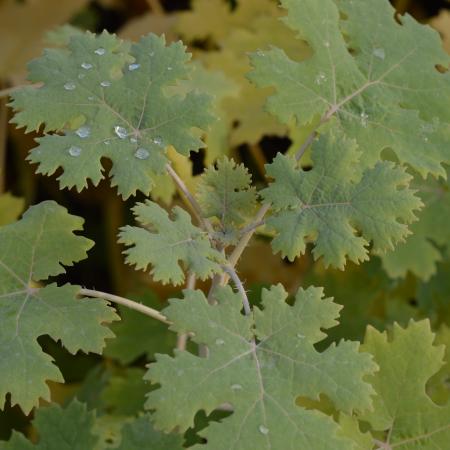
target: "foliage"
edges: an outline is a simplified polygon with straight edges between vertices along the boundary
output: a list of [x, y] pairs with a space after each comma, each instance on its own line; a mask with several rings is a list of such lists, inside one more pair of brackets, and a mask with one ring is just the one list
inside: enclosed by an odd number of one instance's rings
[[[34, 180], [11, 185], [15, 172], [4, 171], [0, 189], [0, 404], [1, 449], [59, 449], [107, 450], [206, 448], [215, 450], [290, 449], [336, 450], [445, 449], [449, 440], [450, 270], [448, 171], [450, 160], [449, 60], [435, 31], [395, 12], [386, 0], [237, 0], [195, 0], [190, 10], [167, 15], [157, 1], [150, 1], [150, 14], [127, 23], [123, 35], [139, 33], [148, 24], [167, 33], [167, 38], [150, 33], [133, 42], [105, 31], [97, 35], [72, 26], [94, 22], [93, 3], [82, 11], [88, 15], [47, 35], [50, 48], [28, 64], [28, 86], [3, 90], [2, 95], [11, 94], [11, 123], [31, 136], [11, 135], [12, 146], [32, 147], [31, 135], [37, 143], [27, 158], [44, 176], [56, 174], [60, 189], [90, 190], [75, 199], [76, 192], [51, 194], [52, 185], [33, 191]], [[78, 214], [81, 202], [93, 204], [94, 215], [86, 218], [87, 234], [99, 243], [87, 262], [70, 268], [85, 259], [94, 242], [80, 234], [85, 221], [51, 199], [34, 204], [18, 219], [25, 205], [49, 194]], [[28, 1], [18, 5], [6, 1], [0, 8], [8, 10], [34, 10]], [[19, 162], [0, 148], [0, 163]], [[9, 423], [14, 415], [22, 414], [23, 427]], [[96, 286], [113, 285], [114, 294], [96, 290]], [[117, 1], [103, 0], [102, 8], [115, 9]], [[39, 35], [48, 27], [37, 20]], [[60, 9], [77, 10], [70, 1]], [[192, 57], [177, 35], [192, 48]], [[98, 186], [107, 173], [111, 181]], [[9, 84], [13, 72], [2, 75]]]

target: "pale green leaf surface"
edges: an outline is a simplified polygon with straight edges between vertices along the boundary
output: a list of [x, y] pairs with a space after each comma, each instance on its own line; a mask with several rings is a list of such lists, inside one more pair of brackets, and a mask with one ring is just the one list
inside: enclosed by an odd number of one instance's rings
[[268, 99], [266, 108], [286, 124], [294, 118], [299, 125], [307, 125], [318, 115], [325, 122], [334, 116], [336, 126], [340, 126], [347, 135], [355, 139], [363, 152], [362, 164], [372, 167], [379, 159], [383, 149], [391, 148], [400, 161], [409, 164], [423, 176], [430, 173], [436, 176], [445, 176], [444, 164], [450, 160], [448, 145], [448, 125], [450, 114], [446, 99], [450, 97], [450, 75], [438, 72], [436, 65], [447, 67], [450, 60], [443, 48], [438, 34], [430, 28], [419, 24], [409, 16], [402, 17], [400, 26], [394, 18], [394, 10], [387, 0], [281, 0], [282, 5], [289, 11], [284, 21], [298, 34], [300, 46], [305, 39], [312, 49], [312, 56], [303, 63], [290, 59], [283, 50], [275, 48], [266, 52], [259, 52], [251, 56], [254, 71], [248, 76], [260, 87], [274, 86], [277, 92]]
[[[139, 357], [145, 355], [147, 359], [153, 359], [155, 352], [165, 352], [176, 346], [176, 339], [174, 335], [167, 330], [167, 326], [155, 320], [150, 322], [148, 317], [139, 312], [123, 307], [119, 306], [121, 321], [110, 326], [116, 338], [108, 341], [103, 353], [105, 356], [119, 360], [122, 364], [126, 365], [131, 363]], [[154, 293], [150, 292], [145, 295], [130, 298], [154, 309], [160, 309], [162, 303]]]
[[45, 380], [63, 381], [61, 373], [52, 362], [52, 358], [41, 350], [36, 338], [46, 334], [55, 340], [59, 340], [71, 354], [80, 350], [101, 353], [106, 338], [113, 336], [109, 329], [101, 324], [118, 319], [115, 313], [102, 300], [77, 299], [79, 286], [66, 285], [59, 287], [53, 283], [41, 288], [36, 288], [34, 283], [65, 272], [64, 267], [85, 258], [87, 250], [92, 246], [92, 241], [72, 233], [82, 229], [83, 219], [69, 215], [65, 209], [54, 202], [49, 201], [30, 208], [20, 221], [0, 228], [0, 321], [3, 325], [0, 329], [0, 401], [3, 405], [6, 394], [11, 392], [11, 404], [19, 404], [27, 414], [37, 404], [40, 397], [49, 400], [49, 389]]
[[409, 271], [426, 282], [437, 272], [437, 263], [444, 258], [438, 246], [446, 248], [450, 247], [450, 199], [448, 183], [441, 180], [429, 179], [425, 181], [417, 178], [412, 184], [413, 188], [417, 189], [418, 193], [424, 204], [424, 208], [418, 213], [418, 221], [411, 226], [412, 235], [408, 237], [404, 243], [400, 243], [394, 250], [381, 256], [385, 270], [392, 278], [405, 277]]
[[409, 234], [407, 224], [415, 220], [414, 211], [420, 208], [421, 201], [408, 186], [412, 177], [402, 168], [390, 162], [380, 162], [370, 169], [362, 170], [360, 164], [361, 153], [357, 151], [355, 142], [335, 133], [322, 136], [314, 145], [312, 152], [313, 167], [310, 172], [297, 167], [295, 158], [279, 154], [271, 164], [267, 165], [267, 174], [275, 180], [261, 193], [266, 202], [272, 202], [275, 213], [265, 222], [277, 232], [272, 244], [274, 249], [291, 260], [305, 252], [306, 239], [313, 239], [315, 243], [313, 253], [316, 259], [323, 256], [325, 264], [343, 268], [347, 259], [358, 262], [368, 259], [368, 244], [373, 241], [373, 250], [381, 252], [391, 249]]
[[246, 168], [243, 164], [237, 164], [232, 160], [226, 158], [222, 158], [217, 162], [217, 166], [207, 168], [200, 178], [200, 181], [197, 188], [197, 198], [204, 214], [208, 218], [215, 217], [219, 220], [224, 230], [234, 226], [239, 226], [246, 222], [255, 210], [256, 204], [256, 194], [255, 190], [251, 185], [251, 176]]
[[189, 270], [200, 278], [205, 279], [220, 271], [220, 264], [223, 259], [222, 255], [216, 250], [212, 248], [209, 240], [204, 231], [192, 224], [190, 215], [180, 207], [173, 208], [173, 221], [166, 211], [154, 202], [138, 203], [133, 209], [137, 220], [142, 226], [150, 229], [128, 226], [122, 228], [119, 237], [119, 242], [129, 247], [124, 251], [127, 263], [135, 266], [137, 270], [147, 270], [148, 265], [152, 265], [151, 273], [155, 280], [165, 283], [170, 282], [175, 285], [181, 284], [184, 279], [183, 269]]
[[38, 139], [40, 145], [31, 152], [29, 161], [39, 164], [38, 172], [51, 175], [61, 166], [64, 172], [59, 176], [60, 187], [76, 187], [79, 191], [87, 186], [90, 179], [95, 186], [104, 177], [101, 158], [106, 157], [112, 161], [111, 182], [125, 199], [139, 190], [148, 194], [154, 184], [153, 175], [164, 172], [167, 162], [166, 149], [170, 144], [181, 154], [188, 155], [190, 150], [197, 150], [204, 146], [199, 137], [199, 129], [205, 129], [213, 118], [208, 112], [209, 97], [191, 91], [184, 96], [167, 94], [166, 89], [189, 75], [189, 68], [186, 64], [190, 57], [181, 42], [166, 46], [164, 39], [151, 34], [131, 46], [106, 32], [96, 37], [90, 33], [72, 36], [68, 48], [47, 50], [42, 57], [29, 63], [30, 81], [44, 83], [40, 88], [27, 87], [15, 93], [11, 105], [16, 112], [13, 122], [29, 131], [36, 130], [43, 124], [45, 132], [58, 131]]
[[86, 406], [75, 400], [63, 410], [59, 405], [52, 405], [48, 407], [39, 408], [32, 423], [37, 430], [39, 438], [38, 442], [35, 446], [20, 433], [14, 431], [11, 440], [0, 445], [0, 449], [5, 450], [93, 450], [98, 440], [93, 432], [93, 428], [95, 420], [95, 413], [87, 411]]
[[360, 418], [370, 424], [373, 430], [386, 432], [389, 448], [397, 448], [403, 450], [447, 450], [450, 439], [450, 405], [438, 406], [426, 395], [425, 386], [428, 381], [443, 365], [444, 346], [433, 346], [434, 336], [427, 321], [411, 322], [405, 330], [396, 324], [390, 333], [380, 333], [369, 326], [362, 350], [373, 355], [380, 368], [379, 372], [368, 378], [378, 395], [374, 399], [374, 410], [361, 415]]
[[202, 409], [208, 414], [223, 403], [230, 403], [234, 410], [233, 414], [219, 423], [212, 424], [201, 434], [209, 441], [206, 447], [216, 450], [280, 449], [312, 448], [317, 449], [349, 450], [348, 441], [338, 436], [338, 425], [329, 417], [317, 411], [308, 410], [295, 405], [296, 396], [303, 396], [318, 400], [320, 394], [327, 395], [339, 411], [363, 410], [370, 407], [372, 388], [362, 380], [365, 375], [374, 371], [376, 367], [368, 355], [359, 353], [357, 342], [342, 341], [320, 353], [313, 346], [327, 335], [321, 330], [336, 326], [340, 308], [329, 299], [322, 298], [322, 290], [318, 288], [298, 291], [294, 307], [286, 303], [287, 294], [280, 284], [263, 291], [262, 310], [256, 309], [251, 316], [243, 316], [240, 296], [227, 287], [217, 291], [217, 304], [211, 306], [201, 291], [185, 291], [185, 299], [172, 301], [164, 312], [173, 323], [171, 329], [179, 333], [192, 332], [194, 341], [209, 346], [209, 358], [201, 358], [185, 351], [175, 351], [175, 358], [158, 354], [156, 363], [150, 365], [147, 378], [162, 386], [148, 395], [147, 407], [156, 410], [152, 418], [157, 429], [170, 430], [177, 426], [182, 431], [192, 426], [196, 412]]

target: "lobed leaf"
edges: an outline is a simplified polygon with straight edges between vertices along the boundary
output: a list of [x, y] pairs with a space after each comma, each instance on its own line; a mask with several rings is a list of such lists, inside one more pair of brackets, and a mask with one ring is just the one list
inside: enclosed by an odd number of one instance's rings
[[0, 321], [2, 325], [0, 332], [0, 371], [2, 379], [0, 386], [0, 401], [3, 402], [9, 392], [12, 405], [19, 404], [26, 414], [38, 403], [39, 397], [50, 401], [50, 394], [46, 380], [63, 382], [62, 376], [49, 355], [43, 352], [37, 340], [40, 336], [48, 335], [55, 340], [59, 340], [71, 354], [80, 351], [101, 353], [106, 338], [114, 335], [103, 324], [117, 319], [116, 314], [103, 302], [77, 298], [79, 287], [67, 284], [59, 288], [54, 282], [41, 288], [36, 283], [65, 272], [63, 265], [70, 265], [85, 258], [87, 250], [93, 245], [91, 241], [74, 233], [82, 228], [83, 220], [68, 214], [66, 210], [51, 200], [30, 208], [20, 221], [0, 228]]
[[217, 250], [213, 249], [207, 236], [202, 230], [192, 224], [190, 215], [180, 207], [173, 208], [173, 221], [169, 216], [167, 212], [157, 204], [149, 201], [135, 205], [133, 210], [139, 223], [144, 227], [149, 227], [150, 230], [144, 228], [128, 226], [123, 227], [119, 235], [119, 243], [125, 244], [129, 248], [125, 251], [127, 263], [133, 265], [138, 269], [146, 270], [149, 265], [153, 266], [150, 272], [156, 281], [169, 282], [175, 285], [181, 284], [184, 279], [183, 268], [190, 271], [202, 279], [208, 278], [221, 270], [220, 265], [223, 261], [223, 257]]
[[305, 252], [307, 239], [312, 238], [315, 242], [313, 253], [316, 259], [323, 256], [325, 265], [332, 265], [343, 269], [347, 258], [357, 263], [368, 259], [368, 245], [373, 240], [373, 251], [383, 252], [389, 249], [409, 235], [407, 224], [415, 220], [414, 211], [419, 209], [422, 204], [420, 200], [408, 186], [412, 177], [402, 168], [386, 161], [377, 163], [373, 168], [362, 170], [360, 163], [360, 154], [354, 141], [334, 132], [321, 137], [313, 147], [312, 153], [313, 167], [310, 172], [298, 167], [295, 158], [279, 154], [271, 164], [267, 165], [267, 173], [275, 181], [260, 193], [265, 201], [273, 204], [274, 214], [266, 220], [267, 225], [275, 230], [276, 236], [272, 243], [274, 249], [291, 260]]
[[76, 187], [79, 191], [86, 187], [89, 178], [96, 186], [104, 176], [102, 158], [106, 157], [112, 161], [111, 175], [113, 184], [125, 199], [139, 190], [148, 195], [155, 183], [154, 176], [164, 172], [167, 162], [166, 149], [170, 145], [183, 155], [204, 146], [198, 135], [198, 129], [205, 129], [212, 120], [209, 110], [209, 97], [191, 91], [185, 95], [170, 95], [166, 90], [188, 75], [189, 69], [186, 64], [190, 57], [180, 41], [166, 47], [164, 38], [150, 34], [132, 46], [105, 32], [98, 36], [89, 33], [72, 36], [67, 48], [46, 50], [42, 57], [29, 64], [29, 80], [44, 84], [38, 88], [27, 87], [15, 93], [11, 105], [16, 112], [13, 122], [29, 131], [38, 130], [43, 124], [45, 133], [54, 132], [38, 139], [39, 146], [32, 151], [28, 159], [39, 164], [38, 172], [51, 175], [60, 167], [64, 170], [59, 179], [61, 188]]
[[328, 396], [338, 410], [346, 411], [363, 410], [370, 407], [372, 389], [363, 379], [365, 375], [373, 372], [376, 368], [368, 354], [358, 353], [358, 343], [342, 341], [320, 353], [313, 346], [326, 336], [322, 330], [336, 325], [340, 307], [328, 299], [324, 299], [320, 288], [299, 289], [294, 306], [286, 304], [287, 292], [279, 285], [263, 291], [262, 309], [255, 309], [252, 316], [243, 316], [240, 296], [227, 287], [217, 291], [217, 304], [211, 306], [201, 291], [186, 290], [183, 300], [171, 300], [170, 305], [164, 312], [173, 323], [171, 329], [179, 333], [192, 332], [194, 342], [208, 345], [209, 358], [201, 358], [185, 351], [175, 351], [175, 358], [158, 354], [156, 363], [150, 365], [147, 379], [162, 386], [148, 395], [147, 407], [155, 410], [153, 417], [156, 427], [167, 431], [177, 427], [182, 431], [193, 425], [195, 413], [202, 409], [207, 414], [224, 403], [233, 405], [233, 414], [219, 423], [213, 423], [202, 434], [208, 441], [207, 447], [216, 450], [228, 449], [245, 450], [250, 448], [267, 449], [283, 448], [349, 449], [349, 441], [339, 435], [339, 427], [330, 417], [317, 411], [306, 409], [295, 404], [296, 397], [303, 396], [316, 400], [322, 395]]

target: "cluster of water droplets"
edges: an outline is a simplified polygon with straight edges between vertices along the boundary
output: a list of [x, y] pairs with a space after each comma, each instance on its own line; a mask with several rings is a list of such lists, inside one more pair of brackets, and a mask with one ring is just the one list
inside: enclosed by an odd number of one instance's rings
[[360, 117], [361, 124], [365, 129], [368, 126], [368, 122], [369, 116], [365, 111], [361, 112]]
[[68, 91], [72, 91], [76, 89], [76, 84], [74, 82], [70, 81], [64, 84], [64, 89]]
[[373, 55], [379, 59], [384, 60], [386, 55], [385, 52], [386, 51], [382, 48], [376, 48], [374, 49], [373, 50]]
[[325, 73], [321, 72], [316, 76], [316, 77], [315, 81], [317, 85], [320, 85], [327, 81], [327, 77]]

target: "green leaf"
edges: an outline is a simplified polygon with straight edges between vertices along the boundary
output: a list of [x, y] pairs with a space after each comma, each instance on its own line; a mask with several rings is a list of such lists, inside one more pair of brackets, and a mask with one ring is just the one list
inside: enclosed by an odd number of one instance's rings
[[24, 209], [24, 203], [23, 199], [18, 198], [8, 193], [0, 195], [0, 226], [8, 224], [15, 221]]
[[342, 341], [320, 353], [313, 346], [326, 336], [322, 330], [336, 325], [340, 307], [328, 299], [322, 299], [322, 289], [314, 288], [298, 291], [294, 307], [286, 304], [287, 292], [279, 285], [263, 291], [262, 310], [256, 308], [251, 316], [243, 316], [240, 296], [227, 287], [217, 291], [217, 304], [210, 305], [201, 291], [186, 290], [183, 300], [174, 299], [164, 312], [173, 323], [171, 329], [179, 333], [192, 332], [194, 342], [208, 345], [209, 358], [202, 358], [185, 351], [175, 351], [175, 358], [158, 354], [156, 363], [150, 365], [147, 378], [162, 386], [148, 395], [147, 407], [156, 410], [153, 417], [156, 428], [168, 431], [177, 426], [182, 431], [192, 426], [196, 412], [203, 409], [208, 414], [223, 403], [231, 404], [234, 411], [230, 417], [210, 425], [206, 431], [201, 433], [208, 441], [208, 448], [216, 450], [233, 448], [237, 450], [293, 448], [334, 449], [349, 449], [348, 441], [338, 436], [338, 425], [329, 417], [317, 411], [311, 411], [295, 405], [296, 397], [301, 396], [318, 399], [320, 394], [328, 396], [338, 410], [346, 411], [363, 410], [370, 407], [372, 388], [362, 380], [366, 374], [373, 372], [376, 368], [368, 354], [358, 353], [358, 343]]
[[237, 164], [232, 160], [225, 158], [221, 158], [217, 163], [217, 167], [210, 167], [202, 174], [197, 190], [197, 197], [205, 217], [216, 217], [220, 222], [224, 232], [228, 229], [232, 229], [245, 223], [254, 211], [256, 206], [256, 194], [255, 190], [251, 185], [251, 176], [246, 168], [243, 164]]
[[26, 414], [37, 404], [40, 397], [51, 400], [46, 380], [63, 382], [62, 376], [49, 355], [43, 352], [37, 341], [38, 336], [48, 335], [55, 340], [60, 340], [65, 348], [74, 355], [78, 350], [101, 353], [106, 338], [114, 336], [103, 324], [117, 319], [116, 314], [101, 300], [77, 299], [80, 287], [67, 284], [61, 287], [53, 283], [39, 289], [36, 283], [65, 272], [63, 265], [70, 265], [85, 258], [87, 250], [93, 245], [91, 241], [72, 232], [82, 229], [83, 219], [68, 214], [66, 209], [51, 200], [30, 208], [20, 221], [0, 228], [0, 345], [0, 372], [2, 376], [0, 387], [0, 400], [2, 404], [7, 393], [11, 393], [11, 404], [19, 404]]
[[405, 277], [409, 271], [424, 281], [428, 281], [437, 271], [437, 262], [443, 259], [438, 247], [450, 248], [450, 230], [448, 226], [450, 219], [450, 201], [449, 186], [447, 181], [429, 179], [425, 181], [420, 179], [415, 179], [412, 185], [417, 191], [425, 206], [418, 215], [418, 221], [411, 226], [412, 235], [408, 237], [404, 243], [400, 243], [393, 251], [381, 256], [385, 270], [392, 278]]
[[95, 420], [95, 413], [87, 411], [86, 406], [75, 399], [70, 405], [63, 409], [58, 405], [52, 405], [48, 407], [37, 409], [33, 424], [37, 430], [39, 437], [38, 443], [34, 445], [29, 441], [20, 433], [14, 431], [11, 440], [0, 446], [2, 450], [92, 450], [96, 444], [98, 439], [93, 432], [93, 428]]
[[433, 346], [434, 335], [430, 329], [429, 321], [411, 322], [406, 330], [395, 324], [391, 333], [381, 333], [369, 327], [362, 350], [372, 354], [380, 368], [379, 372], [369, 378], [378, 395], [374, 399], [374, 410], [361, 415], [361, 419], [369, 423], [373, 430], [385, 432], [387, 437], [382, 441], [389, 445], [384, 447], [409, 450], [443, 449], [447, 448], [450, 437], [450, 405], [438, 406], [426, 395], [425, 386], [428, 381], [443, 365], [444, 346]]
[[401, 162], [409, 164], [424, 177], [428, 174], [445, 177], [444, 164], [450, 161], [448, 144], [450, 113], [446, 99], [450, 96], [450, 78], [437, 70], [436, 66], [448, 67], [450, 59], [443, 49], [438, 33], [430, 28], [419, 24], [409, 16], [400, 17], [401, 25], [396, 22], [395, 11], [387, 0], [282, 0], [281, 5], [289, 11], [285, 23], [296, 32], [300, 46], [306, 40], [312, 51], [312, 56], [304, 62], [298, 62], [288, 57], [284, 51], [276, 48], [252, 55], [251, 59], [254, 69], [249, 78], [260, 87], [274, 86], [277, 92], [267, 101], [267, 109], [285, 123], [296, 120], [299, 125], [306, 125], [321, 116], [323, 124], [333, 117], [335, 126], [342, 128], [348, 136], [356, 140], [363, 153], [362, 164], [372, 167], [379, 159], [383, 149], [391, 148]]
[[315, 242], [313, 253], [316, 260], [323, 255], [325, 266], [331, 265], [343, 269], [347, 258], [357, 263], [368, 259], [368, 245], [373, 240], [373, 251], [382, 252], [391, 249], [408, 235], [407, 224], [415, 220], [414, 211], [420, 208], [421, 202], [408, 187], [411, 177], [403, 168], [386, 161], [377, 163], [372, 169], [362, 170], [360, 164], [360, 154], [357, 150], [355, 142], [344, 137], [340, 134], [331, 133], [321, 137], [314, 146], [312, 151], [313, 169], [309, 172], [298, 167], [294, 158], [279, 154], [271, 164], [267, 166], [267, 174], [275, 180], [270, 186], [262, 191], [262, 195], [266, 202], [272, 202], [275, 213], [265, 222], [277, 232], [272, 244], [274, 249], [291, 260], [305, 252], [307, 238]]
[[150, 272], [156, 281], [169, 282], [175, 285], [181, 284], [184, 280], [184, 274], [183, 269], [189, 270], [200, 278], [205, 279], [220, 271], [220, 264], [223, 259], [222, 255], [216, 250], [212, 248], [208, 238], [202, 230], [192, 224], [190, 215], [180, 207], [173, 208], [173, 221], [169, 216], [167, 212], [154, 202], [147, 201], [143, 203], [138, 203], [133, 209], [139, 223], [150, 230], [143, 228], [127, 226], [122, 228], [119, 237], [119, 242], [131, 248], [125, 249], [126, 262], [131, 265], [135, 265], [137, 269], [147, 270], [148, 265], [154, 266]]
[[147, 414], [141, 417], [136, 419], [132, 422], [125, 424], [122, 430], [122, 439], [120, 445], [114, 449], [121, 450], [182, 450], [182, 437], [175, 434], [165, 434], [155, 431], [150, 421], [150, 418]]
[[[124, 307], [118, 306], [122, 320], [117, 324], [112, 324], [110, 328], [115, 335], [114, 339], [108, 341], [103, 354], [108, 357], [117, 359], [124, 365], [128, 365], [141, 356], [145, 355], [149, 361], [154, 358], [154, 352], [166, 352], [175, 347], [176, 343], [176, 339], [174, 335], [167, 330], [167, 325], [161, 323], [156, 320], [152, 321], [146, 316], [139, 312]], [[162, 303], [154, 293], [149, 292], [145, 295], [137, 297], [130, 296], [134, 300], [156, 309], [160, 308]]]
[[11, 104], [16, 112], [13, 122], [29, 131], [36, 130], [43, 124], [45, 132], [57, 131], [38, 139], [39, 146], [30, 153], [29, 161], [39, 164], [38, 172], [51, 175], [61, 166], [64, 172], [59, 176], [60, 186], [81, 190], [86, 187], [89, 178], [96, 186], [104, 176], [101, 158], [106, 157], [112, 161], [111, 182], [125, 199], [139, 190], [148, 195], [154, 183], [153, 175], [164, 172], [167, 163], [166, 148], [172, 144], [180, 154], [188, 155], [191, 150], [197, 150], [204, 145], [198, 135], [198, 128], [205, 129], [212, 119], [208, 111], [209, 97], [191, 91], [184, 96], [167, 94], [166, 89], [187, 76], [190, 68], [185, 63], [191, 58], [180, 41], [166, 47], [164, 38], [150, 34], [132, 46], [105, 32], [97, 37], [89, 33], [72, 36], [67, 49], [51, 49], [29, 65], [29, 79], [34, 82], [42, 82], [44, 86], [37, 88], [27, 87], [15, 93]]

